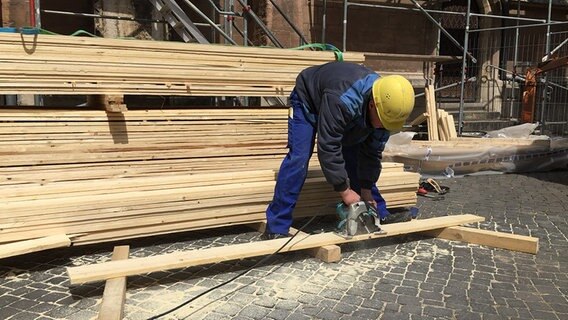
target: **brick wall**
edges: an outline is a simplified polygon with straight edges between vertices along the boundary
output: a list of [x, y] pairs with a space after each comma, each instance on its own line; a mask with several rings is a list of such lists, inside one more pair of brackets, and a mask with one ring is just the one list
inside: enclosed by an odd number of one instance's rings
[[3, 27], [22, 27], [30, 25], [29, 2], [28, 0], [2, 0], [1, 11], [2, 18], [1, 19]]
[[[437, 34], [434, 26], [419, 12], [360, 7], [350, 6], [348, 13], [346, 51], [416, 54], [432, 54], [435, 49]], [[323, 1], [319, 0], [312, 1], [304, 0], [279, 0], [275, 1], [303, 33], [310, 42], [322, 42], [322, 38], [325, 37], [325, 42], [342, 49], [343, 41], [343, 8], [342, 3], [328, 1], [326, 14], [325, 35], [322, 34], [323, 16]], [[270, 26], [282, 43], [287, 47], [294, 47], [299, 45], [300, 39], [280, 15], [274, 10]], [[419, 62], [411, 63], [405, 62], [379, 61], [373, 63], [373, 67], [386, 71], [399, 72], [421, 72], [423, 65]], [[385, 4], [390, 1], [385, 1], [381, 4]]]

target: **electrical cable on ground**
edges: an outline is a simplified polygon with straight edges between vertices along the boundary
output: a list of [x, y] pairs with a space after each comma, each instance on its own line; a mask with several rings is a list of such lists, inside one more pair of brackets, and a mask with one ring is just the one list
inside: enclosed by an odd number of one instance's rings
[[211, 288], [195, 296], [173, 308], [157, 315], [151, 317], [146, 320], [154, 320], [158, 319], [179, 309], [185, 306], [203, 296], [215, 290], [232, 282], [238, 278], [244, 275], [259, 265], [264, 263], [277, 254], [285, 247], [305, 228], [318, 216], [314, 216], [307, 222], [295, 233], [279, 248], [276, 251], [265, 257], [250, 267], [226, 281]]

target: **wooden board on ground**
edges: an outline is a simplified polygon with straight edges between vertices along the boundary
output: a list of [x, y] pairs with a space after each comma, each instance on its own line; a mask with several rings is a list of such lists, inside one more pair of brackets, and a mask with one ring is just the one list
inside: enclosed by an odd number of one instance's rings
[[135, 275], [153, 272], [187, 267], [246, 258], [270, 254], [282, 247], [281, 252], [286, 252], [358, 241], [395, 236], [405, 234], [443, 228], [471, 223], [481, 222], [485, 218], [478, 216], [467, 214], [416, 220], [382, 226], [386, 234], [375, 234], [357, 235], [350, 239], [346, 239], [334, 233], [326, 233], [295, 237], [291, 240], [286, 238], [226, 246], [200, 250], [195, 250], [127, 260], [123, 261], [112, 261], [99, 264], [66, 268], [72, 284], [100, 281], [112, 278]]
[[[325, 246], [308, 249], [309, 254], [322, 261], [327, 263], [336, 262], [340, 260], [341, 256], [341, 250], [339, 246], [335, 245], [327, 245]], [[261, 222], [253, 224], [249, 224], [250, 227], [262, 233], [265, 232], [266, 226], [266, 221]], [[308, 235], [305, 232], [291, 227], [289, 231], [290, 237], [295, 235], [304, 237]]]
[[460, 241], [493, 247], [528, 253], [537, 254], [538, 250], [538, 238], [493, 231], [456, 226], [457, 227], [449, 227], [441, 229], [425, 231], [423, 234], [434, 237], [450, 240]]
[[[106, 282], [101, 305], [99, 310], [98, 319], [101, 320], [119, 320], [123, 318], [124, 305], [126, 292], [126, 284], [127, 280], [126, 277], [119, 277], [115, 278], [109, 279]], [[112, 261], [127, 260], [129, 253], [129, 246], [116, 246], [113, 251]]]

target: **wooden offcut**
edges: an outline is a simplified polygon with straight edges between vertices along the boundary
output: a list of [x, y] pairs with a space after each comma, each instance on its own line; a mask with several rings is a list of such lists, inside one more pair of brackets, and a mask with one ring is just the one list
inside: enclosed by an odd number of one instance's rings
[[[108, 279], [106, 282], [101, 305], [99, 310], [98, 319], [101, 320], [119, 320], [123, 318], [124, 308], [124, 304], [126, 296], [126, 285], [127, 281], [126, 277], [118, 277], [116, 278]], [[115, 246], [113, 252], [112, 261], [127, 260], [129, 253], [129, 246]]]
[[423, 232], [423, 234], [434, 237], [450, 240], [460, 241], [492, 247], [533, 254], [537, 254], [538, 250], [538, 238], [493, 231], [456, 226], [457, 227], [449, 227], [441, 229], [431, 230]]
[[409, 123], [410, 126], [414, 126], [419, 125], [428, 120], [428, 114], [426, 113], [422, 113]]
[[285, 238], [226, 246], [200, 250], [195, 250], [120, 261], [112, 261], [98, 264], [66, 268], [72, 284], [100, 281], [121, 276], [128, 276], [160, 271], [233, 260], [265, 255], [275, 252], [278, 248], [283, 247], [281, 252], [295, 251], [325, 246], [393, 236], [442, 228], [483, 221], [484, 217], [466, 214], [462, 215], [448, 216], [410, 221], [382, 226], [386, 234], [370, 234], [358, 235], [348, 240], [332, 232], [296, 237], [286, 244], [290, 239]]

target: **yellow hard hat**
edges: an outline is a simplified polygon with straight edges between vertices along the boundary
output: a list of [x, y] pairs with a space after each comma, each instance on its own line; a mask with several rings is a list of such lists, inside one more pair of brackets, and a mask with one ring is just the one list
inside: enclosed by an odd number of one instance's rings
[[405, 78], [399, 75], [391, 75], [378, 78], [373, 84], [372, 90], [373, 98], [378, 114], [380, 120], [385, 129], [392, 131], [400, 131], [413, 109], [415, 100], [414, 95], [414, 90], [410, 82]]

